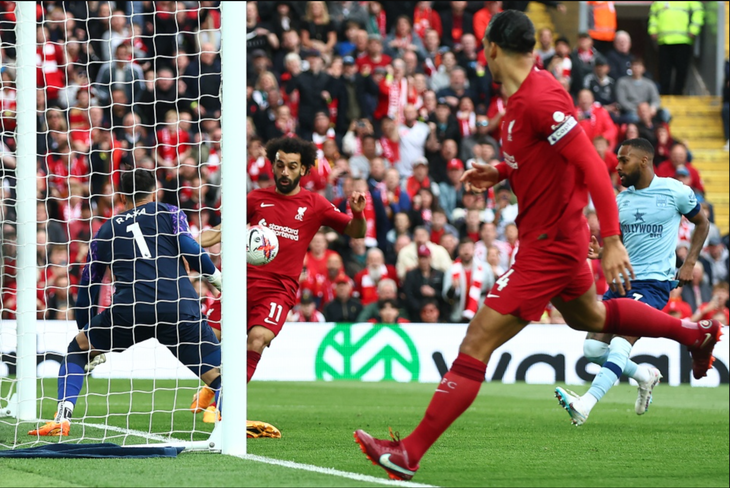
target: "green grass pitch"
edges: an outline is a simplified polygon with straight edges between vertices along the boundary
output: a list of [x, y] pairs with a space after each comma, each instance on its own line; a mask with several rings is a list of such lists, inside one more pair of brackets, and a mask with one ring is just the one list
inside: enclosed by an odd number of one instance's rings
[[[573, 427], [566, 412], [557, 405], [552, 385], [500, 384], [485, 384], [474, 404], [444, 435], [422, 461], [415, 482], [441, 486], [729, 486], [729, 436], [728, 387], [702, 388], [658, 386], [654, 403], [646, 415], [638, 418], [633, 411], [636, 388], [623, 384], [616, 386], [596, 408], [584, 427]], [[267, 421], [281, 428], [283, 439], [250, 439], [248, 453], [387, 479], [383, 470], [368, 463], [352, 439], [352, 431], [360, 427], [375, 435], [385, 438], [388, 426], [407, 435], [422, 417], [435, 385], [417, 384], [336, 382], [298, 383], [254, 382], [249, 385], [249, 419]], [[0, 463], [0, 486], [379, 486], [374, 483], [281, 467], [209, 453], [182, 453], [177, 459], [95, 460], [3, 459]], [[203, 439], [210, 426], [186, 411], [195, 384], [185, 383], [190, 389], [175, 392], [173, 381], [154, 381], [157, 391], [152, 395], [152, 380], [115, 380], [110, 383], [115, 395], [105, 396], [109, 381], [91, 379], [89, 405], [81, 399], [76, 412], [86, 412], [85, 423], [102, 423], [107, 407], [112, 414], [106, 423], [123, 428], [166, 434], [174, 424], [175, 436], [190, 438], [189, 431], [196, 429], [195, 439]], [[72, 425], [71, 442], [82, 433], [99, 437], [102, 431]], [[0, 443], [11, 441], [15, 430], [0, 422]], [[56, 403], [50, 400], [42, 402], [43, 417], [51, 417]], [[44, 394], [55, 395], [55, 379], [43, 381]], [[243, 436], [245, 415], [235, 412], [224, 412], [240, 419]], [[150, 415], [153, 403], [162, 412]], [[121, 435], [108, 432], [119, 443]], [[128, 443], [141, 440], [129, 436]], [[22, 425], [22, 438], [28, 426]]]

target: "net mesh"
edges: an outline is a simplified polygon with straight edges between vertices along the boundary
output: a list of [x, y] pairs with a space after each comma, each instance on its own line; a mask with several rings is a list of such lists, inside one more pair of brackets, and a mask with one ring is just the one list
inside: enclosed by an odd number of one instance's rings
[[[39, 419], [52, 419], [57, 406], [56, 377], [69, 343], [78, 332], [76, 302], [91, 239], [106, 221], [125, 210], [119, 192], [121, 174], [136, 168], [152, 169], [157, 179], [157, 201], [179, 207], [187, 218], [192, 236], [220, 223], [220, 10], [217, 2], [120, 2], [121, 10], [112, 2], [50, 2], [37, 5], [36, 55], [37, 61], [37, 283]], [[71, 440], [134, 443], [157, 442], [164, 439], [205, 440], [213, 427], [189, 411], [191, 401], [201, 382], [156, 340], [149, 340], [122, 353], [106, 354], [107, 361], [94, 369], [81, 391], [72, 422]], [[26, 435], [39, 422], [18, 422], [12, 417], [16, 367], [15, 325], [17, 286], [16, 245], [17, 218], [15, 168], [16, 134], [16, 26], [12, 2], [0, 2], [0, 34], [2, 42], [2, 89], [0, 93], [2, 136], [2, 176], [0, 216], [2, 223], [2, 322], [0, 326], [0, 449], [57, 440]], [[215, 302], [218, 292], [193, 270], [189, 276], [199, 296], [203, 314]], [[116, 278], [107, 271], [99, 291], [99, 311], [110, 307]], [[220, 247], [208, 249], [215, 265], [220, 267]]]

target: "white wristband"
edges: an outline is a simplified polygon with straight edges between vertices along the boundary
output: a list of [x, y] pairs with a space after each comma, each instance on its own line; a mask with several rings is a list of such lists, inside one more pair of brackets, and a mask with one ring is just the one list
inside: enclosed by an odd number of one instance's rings
[[222, 288], [222, 274], [220, 270], [216, 269], [212, 275], [207, 275], [203, 274], [204, 278], [210, 283], [214, 285], [220, 292]]

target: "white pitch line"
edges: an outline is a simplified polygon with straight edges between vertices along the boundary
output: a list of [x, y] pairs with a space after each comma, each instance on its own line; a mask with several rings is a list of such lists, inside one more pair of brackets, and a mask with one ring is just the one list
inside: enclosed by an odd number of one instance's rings
[[[312, 465], [276, 459], [250, 454], [235, 456], [242, 459], [256, 462], [312, 472], [355, 480], [383, 485], [420, 488], [435, 488], [434, 485], [423, 484], [414, 482], [385, 479], [371, 476]], [[108, 430], [115, 432], [167, 443], [175, 443], [177, 440], [161, 436], [140, 431], [101, 424], [79, 422], [72, 424], [87, 427]], [[180, 444], [187, 442], [179, 439]]]
[[338, 470], [331, 468], [324, 468], [319, 466], [299, 463], [271, 458], [250, 454], [236, 456], [242, 459], [290, 468], [346, 478], [358, 481], [374, 483], [385, 485], [408, 487], [417, 487], [432, 488], [435, 486], [407, 481], [403, 481], [379, 478], [372, 476]]

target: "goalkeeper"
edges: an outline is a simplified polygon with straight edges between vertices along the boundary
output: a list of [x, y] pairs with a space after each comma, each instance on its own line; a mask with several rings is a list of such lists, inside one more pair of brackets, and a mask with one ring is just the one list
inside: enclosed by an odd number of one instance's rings
[[[105, 351], [119, 352], [147, 339], [155, 338], [212, 389], [217, 399], [221, 385], [220, 364], [221, 358], [220, 345], [215, 335], [202, 319], [197, 294], [187, 275], [182, 258], [217, 288], [221, 288], [221, 272], [216, 269], [208, 255], [190, 235], [186, 215], [176, 207], [156, 202], [156, 181], [152, 172], [140, 168], [123, 174], [121, 181], [121, 197], [126, 210], [107, 221], [100, 229], [90, 244], [89, 254], [80, 285], [76, 319], [82, 330], [70, 343], [58, 377], [58, 410], [54, 419], [28, 434], [39, 436], [68, 436], [75, 404], [84, 381], [89, 357]], [[111, 307], [97, 314], [96, 307], [100, 284], [108, 265], [111, 269], [115, 289]]]

